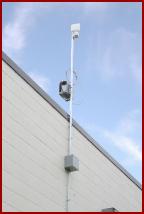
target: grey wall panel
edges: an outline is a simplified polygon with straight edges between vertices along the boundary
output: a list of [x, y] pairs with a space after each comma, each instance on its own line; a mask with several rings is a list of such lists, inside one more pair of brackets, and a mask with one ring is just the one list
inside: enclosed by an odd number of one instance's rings
[[[3, 65], [3, 187], [3, 200], [12, 205], [18, 210], [27, 211], [65, 211], [66, 189], [66, 175], [63, 164], [63, 158], [67, 151], [67, 130], [63, 131], [63, 130], [67, 122], [61, 115], [59, 119], [59, 114], [49, 105], [25, 82], [7, 65]], [[62, 127], [62, 132], [60, 131], [60, 127]], [[10, 209], [9, 205], [6, 210]], [[14, 199], [20, 197], [15, 201]], [[7, 206], [5, 205], [3, 209]]]

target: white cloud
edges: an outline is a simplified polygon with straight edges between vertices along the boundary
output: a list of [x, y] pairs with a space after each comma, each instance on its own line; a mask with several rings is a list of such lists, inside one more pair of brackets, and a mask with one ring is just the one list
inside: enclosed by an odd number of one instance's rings
[[113, 132], [108, 131], [104, 131], [104, 136], [110, 140], [111, 142], [112, 143], [118, 148], [128, 154], [133, 159], [136, 161], [141, 161], [142, 159], [142, 153], [140, 148], [137, 143], [132, 140], [131, 138], [121, 134]]
[[[4, 26], [3, 33], [3, 49], [7, 54], [11, 56], [15, 56], [17, 58], [16, 62], [18, 60], [20, 65], [21, 63], [16, 56], [17, 52], [19, 57], [19, 51], [20, 51], [26, 46], [27, 42], [27, 37], [31, 27], [32, 27], [38, 17], [42, 15], [50, 8], [50, 4], [40, 3], [36, 3], [38, 2], [33, 3], [29, 2], [30, 3], [18, 3], [16, 4], [14, 13], [13, 18]], [[50, 81], [47, 77], [40, 73], [34, 71], [27, 74], [42, 88], [42, 89], [48, 92], [50, 88]], [[42, 14], [41, 12], [41, 8], [46, 9], [45, 11], [44, 9]]]
[[29, 25], [30, 27], [30, 19], [29, 15], [32, 9], [31, 3], [30, 5], [20, 4], [16, 7], [15, 12], [14, 20], [9, 22], [4, 28], [3, 31], [3, 49], [7, 51], [5, 52], [8, 52], [12, 50], [16, 50], [15, 51], [19, 50], [23, 48], [25, 44], [26, 34], [26, 30], [27, 32]]
[[98, 136], [99, 136], [101, 140], [106, 141], [106, 143], [102, 142], [99, 143], [106, 145], [104, 146], [107, 147], [110, 145], [113, 146], [118, 149], [119, 152], [120, 150], [125, 157], [122, 161], [124, 165], [129, 165], [139, 163], [142, 161], [142, 155], [141, 142], [142, 140], [140, 134], [141, 136], [141, 125], [142, 127], [141, 120], [141, 115], [140, 111], [137, 109], [128, 113], [126, 117], [122, 118], [117, 124], [114, 129], [110, 130], [105, 128], [97, 127], [95, 124], [91, 123], [85, 123], [84, 126], [89, 133], [93, 135], [97, 140]]
[[[142, 78], [141, 53], [141, 37], [139, 34], [131, 32], [126, 29], [122, 28], [119, 28], [112, 31], [108, 31], [104, 33], [105, 32], [101, 31], [98, 32], [96, 37], [91, 36], [90, 34], [90, 39], [88, 41], [89, 45], [90, 53], [88, 53], [87, 59], [85, 63], [85, 67], [87, 67], [87, 70], [92, 72], [96, 72], [103, 81], [108, 81], [117, 78], [133, 78], [134, 81], [140, 85], [141, 85]], [[107, 38], [105, 37], [105, 33], [107, 34]]]
[[[128, 31], [122, 28], [120, 28], [114, 31], [115, 32], [110, 33], [108, 41], [109, 44], [107, 46], [105, 50], [105, 53], [102, 59], [103, 60], [102, 67], [103, 74], [107, 76], [113, 74], [113, 76], [120, 76], [128, 74], [132, 74], [131, 66], [131, 62], [130, 60], [134, 53], [139, 59], [140, 55], [140, 51], [137, 47], [138, 41], [138, 35], [134, 33]], [[133, 61], [133, 62], [135, 66], [135, 61]], [[108, 65], [110, 66], [106, 67], [107, 63]], [[103, 66], [104, 64], [104, 68]]]
[[129, 113], [127, 116], [119, 121], [119, 124], [117, 128], [117, 133], [119, 130], [126, 135], [127, 134], [135, 133], [137, 129], [138, 130], [140, 131], [141, 127], [141, 115], [140, 110], [136, 109], [130, 112]]
[[141, 57], [139, 60], [138, 57], [136, 54], [134, 54], [130, 57], [129, 61], [131, 70], [133, 77], [140, 86], [142, 86], [142, 68]]
[[43, 13], [40, 13], [40, 9], [42, 8], [46, 8], [47, 9], [49, 5], [44, 4], [40, 3], [34, 3], [28, 2], [30, 3], [18, 3], [16, 7], [15, 8], [13, 20], [10, 21], [4, 26], [3, 31], [3, 50], [9, 54], [13, 51], [18, 51], [25, 47], [26, 43], [27, 35], [30, 29], [35, 22], [37, 17], [40, 15], [43, 15]]
[[49, 92], [50, 88], [50, 81], [47, 77], [42, 74], [34, 72], [31, 72], [27, 74], [41, 87], [41, 88], [47, 92]]

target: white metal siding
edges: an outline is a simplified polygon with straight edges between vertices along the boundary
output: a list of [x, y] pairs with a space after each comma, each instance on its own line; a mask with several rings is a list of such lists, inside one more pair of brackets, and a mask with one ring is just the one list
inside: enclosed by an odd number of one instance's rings
[[[87, 141], [87, 139], [80, 134], [76, 129], [74, 135], [74, 153], [79, 157], [80, 163], [80, 171], [75, 174], [73, 173], [71, 176], [71, 185], [73, 198], [71, 208], [73, 210], [81, 210], [82, 203], [84, 205], [86, 210], [91, 211], [100, 211], [102, 208], [113, 207], [120, 211], [141, 211], [141, 190], [132, 182], [100, 152], [93, 145]], [[78, 203], [73, 203], [73, 200], [77, 202]]]
[[[4, 61], [3, 63], [3, 114], [3, 211], [65, 211], [66, 205], [66, 191], [67, 175], [64, 169], [64, 157], [67, 153], [68, 137], [68, 121], [62, 116], [30, 86], [10, 67]], [[120, 211], [141, 211], [141, 190], [112, 163], [84, 137], [78, 130], [74, 129], [73, 148], [74, 154], [80, 159], [80, 170], [70, 174], [70, 201], [69, 203], [71, 211], [100, 211], [105, 208], [110, 207], [114, 207]]]

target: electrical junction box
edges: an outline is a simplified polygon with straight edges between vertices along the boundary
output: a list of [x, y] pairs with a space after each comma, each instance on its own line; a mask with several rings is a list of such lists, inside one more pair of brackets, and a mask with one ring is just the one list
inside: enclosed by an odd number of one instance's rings
[[64, 161], [64, 166], [65, 170], [69, 172], [78, 171], [79, 169], [79, 161], [77, 157], [72, 154], [70, 155], [65, 156]]

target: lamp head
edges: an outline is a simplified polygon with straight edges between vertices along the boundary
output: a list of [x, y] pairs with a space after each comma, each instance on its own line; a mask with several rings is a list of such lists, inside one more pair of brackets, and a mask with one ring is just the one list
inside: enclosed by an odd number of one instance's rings
[[71, 26], [71, 30], [73, 38], [74, 39], [79, 37], [80, 27], [80, 23], [76, 23], [78, 24], [72, 24]]

